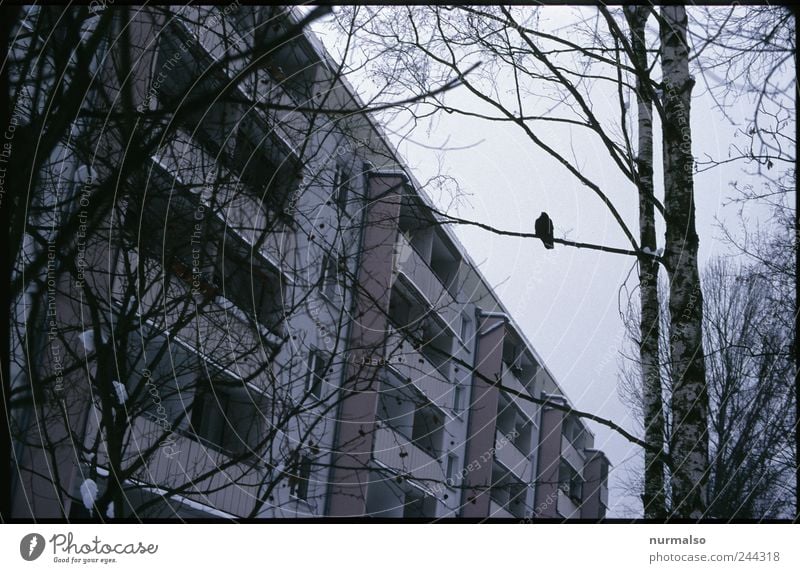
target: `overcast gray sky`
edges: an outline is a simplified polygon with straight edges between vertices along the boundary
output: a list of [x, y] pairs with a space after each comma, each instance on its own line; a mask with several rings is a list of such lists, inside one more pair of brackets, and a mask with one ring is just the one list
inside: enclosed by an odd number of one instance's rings
[[[620, 288], [627, 279], [630, 289], [638, 282], [633, 258], [559, 246], [547, 252], [538, 240], [502, 237], [474, 227], [459, 226], [456, 233], [577, 408], [609, 418], [639, 434], [627, 408], [619, 400], [617, 390], [619, 355], [624, 337], [618, 302], [626, 303]], [[410, 133], [399, 121], [386, 127], [404, 136], [398, 150], [420, 182], [441, 173], [454, 177], [466, 195], [453, 210], [448, 194], [430, 193], [441, 207], [463, 218], [480, 221], [502, 229], [533, 232], [533, 221], [542, 210], [550, 213], [558, 235], [578, 241], [623, 247], [630, 247], [605, 206], [561, 166], [537, 149], [517, 127], [442, 113]], [[730, 249], [722, 242], [717, 219], [735, 224], [736, 206], [725, 206], [732, 180], [747, 181], [741, 165], [732, 164], [695, 176], [697, 226], [701, 244], [701, 264], [716, 256], [730, 254]], [[595, 149], [583, 138], [563, 128], [558, 132], [541, 132], [543, 140], [554, 138], [573, 147], [581, 167], [610, 196], [631, 229], [638, 229], [638, 204], [635, 188], [619, 174], [604, 149]], [[606, 452], [612, 464], [609, 517], [641, 517], [641, 501], [624, 494], [622, 484], [629, 471], [641, 472], [641, 451], [616, 433], [589, 422], [596, 435], [596, 447]], [[736, 128], [724, 120], [698, 81], [694, 93], [692, 115], [693, 152], [696, 158], [706, 154], [725, 158]], [[323, 24], [314, 28], [329, 50], [336, 54], [336, 35]], [[474, 100], [463, 88], [448, 95], [450, 103], [474, 107]], [[744, 100], [738, 108], [728, 111], [740, 121], [751, 112], [752, 103]], [[755, 222], [765, 219], [766, 211], [753, 207], [746, 213]], [[616, 101], [598, 99], [593, 106], [618, 105]], [[661, 173], [656, 170], [656, 184], [660, 197]], [[659, 246], [663, 246], [663, 224], [659, 229]], [[359, 77], [350, 80], [359, 88]], [[661, 157], [658, 144], [654, 156]], [[541, 124], [540, 130], [553, 129]]]

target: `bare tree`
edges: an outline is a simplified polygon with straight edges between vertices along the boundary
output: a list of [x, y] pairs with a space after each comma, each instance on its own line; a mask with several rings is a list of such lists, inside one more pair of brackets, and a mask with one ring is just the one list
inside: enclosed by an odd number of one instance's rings
[[[399, 94], [420, 93], [479, 66], [463, 83], [463, 97], [455, 105], [446, 94], [406, 110], [410, 127], [440, 111], [518, 127], [533, 146], [551, 157], [603, 202], [632, 248], [623, 249], [557, 238], [555, 242], [638, 257], [642, 312], [639, 327], [640, 359], [647, 367], [640, 373], [649, 391], [643, 396], [651, 423], [645, 424], [647, 483], [644, 499], [646, 515], [700, 518], [707, 514], [706, 484], [708, 477], [707, 393], [702, 332], [703, 301], [697, 258], [699, 239], [695, 226], [693, 175], [697, 168], [693, 157], [690, 115], [694, 69], [716, 94], [727, 86], [714, 71], [727, 63], [718, 54], [736, 52], [735, 73], [746, 79], [743, 90], [762, 88], [755, 114], [775, 119], [770, 128], [760, 132], [755, 118], [748, 135], [760, 138], [761, 151], [739, 153], [737, 157], [761, 161], [769, 170], [777, 155], [792, 160], [788, 92], [780, 72], [793, 50], [789, 13], [739, 8], [729, 11], [697, 10], [691, 23], [684, 8], [613, 10], [581, 10], [570, 15], [570, 35], [555, 34], [539, 23], [542, 8], [446, 6], [381, 10], [354, 8], [343, 12], [345, 22], [357, 17], [359, 44], [367, 53], [359, 62], [379, 85], [383, 79]], [[568, 140], [580, 136], [605, 151], [609, 161], [634, 186], [640, 203], [638, 238], [614, 206], [625, 197], [610, 194], [586, 173]], [[660, 336], [667, 336], [676, 373], [670, 404], [662, 403], [657, 353]], [[663, 202], [658, 200], [652, 176], [652, 128], [654, 114], [662, 131]], [[658, 264], [664, 266], [670, 279], [669, 304], [671, 323], [663, 330], [657, 284]], [[445, 222], [474, 225], [506, 235], [534, 238], [535, 234], [501, 229], [486, 222], [469, 221], [441, 212]], [[656, 216], [662, 217], [666, 228], [663, 258], [655, 240]], [[608, 110], [593, 104], [598, 94], [612, 95], [618, 106]], [[631, 134], [630, 100], [637, 99], [637, 139]], [[666, 441], [665, 415], [672, 418], [671, 444]], [[656, 23], [655, 30], [646, 26], [651, 14]], [[673, 483], [663, 483], [667, 474]]]
[[[38, 516], [42, 498], [63, 517], [167, 516], [181, 500], [197, 501], [246, 517], [260, 517], [266, 507], [281, 509], [277, 488], [290, 488], [293, 498], [314, 505], [326, 472], [336, 465], [329, 440], [340, 404], [348, 398], [336, 380], [365, 379], [370, 365], [355, 360], [352, 353], [374, 354], [375, 348], [352, 348], [348, 325], [362, 319], [352, 301], [362, 295], [356, 273], [363, 168], [355, 152], [381, 166], [394, 160], [380, 142], [372, 141], [368, 115], [378, 104], [355, 104], [344, 96], [342, 64], [299, 61], [295, 41], [306, 25], [327, 11], [317, 7], [291, 23], [278, 8], [250, 8], [229, 13], [211, 8], [87, 9], [32, 7], [21, 12], [13, 37], [10, 73], [17, 134], [9, 180], [19, 189], [10, 236], [14, 262], [13, 381], [9, 397], [20, 513]], [[232, 488], [243, 492], [234, 508], [228, 496]], [[383, 382], [373, 375], [365, 383], [375, 391]], [[320, 219], [319, 206], [328, 206], [331, 214]], [[321, 291], [328, 303], [317, 303]]]
[[[696, 236], [684, 243], [677, 229], [695, 225], [691, 200], [691, 140], [679, 150], [672, 143], [683, 144], [688, 130], [688, 91], [674, 98], [686, 86], [662, 91], [662, 83], [673, 85], [680, 73], [688, 79], [688, 55], [675, 52], [684, 21], [670, 10], [660, 16], [665, 30], [677, 30], [678, 37], [665, 32], [659, 41], [663, 82], [651, 79], [644, 30], [647, 12], [629, 13], [630, 39], [617, 21], [623, 14], [601, 11], [605, 19], [598, 22], [589, 14], [577, 15], [575, 26], [582, 34], [565, 38], [547, 32], [537, 25], [536, 11], [504, 8], [408, 9], [384, 18], [374, 12], [363, 18], [376, 54], [384, 55], [385, 71], [404, 66], [409, 71], [401, 88], [413, 91], [435, 85], [451, 74], [458, 76], [466, 66], [480, 60], [482, 73], [475, 81], [466, 80], [463, 85], [475, 98], [475, 109], [449, 105], [442, 97], [424, 105], [418, 116], [440, 110], [518, 126], [535, 146], [551, 156], [601, 200], [633, 248], [629, 253], [641, 258], [642, 299], [648, 310], [642, 321], [643, 355], [652, 354], [659, 337], [654, 327], [659, 311], [654, 269], [659, 260], [677, 281], [669, 299], [676, 323], [670, 331], [676, 343], [673, 349], [675, 361], [691, 366], [685, 392], [677, 392], [675, 407], [688, 409], [692, 416], [680, 415], [686, 433], [676, 432], [678, 450], [673, 450], [682, 472], [690, 467], [683, 461], [692, 460], [693, 474], [677, 485], [673, 515], [703, 515], [703, 434], [695, 431], [703, 425], [702, 354], [697, 348], [702, 301], [696, 276]], [[583, 170], [563, 141], [544, 141], [536, 124], [559, 124], [584, 134], [607, 152], [610, 162], [636, 187], [640, 205], [640, 238], [636, 238], [617, 210], [613, 199]], [[658, 460], [663, 460], [658, 382], [651, 369], [649, 401], [653, 424], [648, 424], [648, 473], [652, 484], [646, 499], [647, 510], [663, 516], [662, 466]], [[656, 104], [670, 152], [663, 160], [689, 162], [678, 178], [670, 177], [664, 182], [669, 201], [662, 205], [655, 197], [652, 180], [650, 101]], [[605, 88], [619, 92], [619, 112], [610, 114], [602, 113], [591, 104], [595, 92]], [[626, 93], [635, 89], [639, 113], [639, 140], [635, 150], [628, 130]], [[656, 252], [654, 211], [659, 210], [668, 226], [665, 258], [661, 259]], [[535, 109], [531, 102], [552, 101], [548, 109]], [[511, 84], [500, 89], [496, 77], [509, 77]], [[701, 489], [681, 486], [696, 478]], [[605, 21], [605, 33], [600, 32], [601, 21]]]
[[[743, 162], [752, 167], [753, 174], [773, 182], [780, 178], [783, 170], [794, 166], [796, 143], [793, 125], [795, 113], [793, 64], [796, 52], [795, 35], [795, 15], [789, 10], [779, 6], [755, 6], [744, 8], [733, 6], [724, 8], [697, 7], [697, 26], [689, 32], [694, 54], [693, 61], [702, 72], [700, 77], [704, 87], [728, 122], [737, 127], [736, 133], [745, 143], [732, 143], [724, 156], [708, 156], [698, 159], [698, 171], [709, 169], [724, 163]], [[742, 109], [745, 114], [742, 118], [737, 111]]]
[[665, 260], [670, 280], [669, 308], [670, 312], [670, 358], [673, 362], [674, 384], [671, 400], [673, 422], [670, 449], [673, 460], [672, 486], [673, 516], [697, 519], [705, 515], [707, 500], [706, 486], [708, 467], [708, 401], [702, 339], [702, 320], [703, 302], [697, 258], [699, 242], [695, 224], [694, 189], [693, 181], [694, 159], [692, 154], [690, 121], [691, 91], [695, 81], [689, 72], [689, 51], [686, 38], [688, 21], [685, 7], [662, 7], [660, 13], [661, 57], [664, 91], [664, 122], [662, 128], [664, 183], [664, 213], [666, 225]]
[[[796, 454], [793, 446], [797, 430], [792, 415], [796, 404], [793, 387], [796, 369], [791, 355], [792, 331], [788, 326], [792, 307], [775, 303], [781, 293], [768, 267], [760, 263], [733, 263], [725, 259], [715, 259], [703, 273], [706, 294], [704, 316], [704, 344], [708, 371], [710, 456], [708, 514], [720, 519], [739, 519], [790, 518], [794, 516]], [[643, 423], [641, 363], [632, 352], [621, 365], [620, 395], [636, 411], [638, 420]], [[669, 345], [665, 340], [660, 347], [660, 364], [664, 388], [664, 400], [669, 401], [675, 387], [674, 365], [669, 361]], [[631, 307], [627, 327], [632, 340], [637, 336], [636, 307]], [[669, 414], [665, 426], [668, 436], [676, 424]], [[665, 310], [661, 317], [662, 326], [667, 327], [670, 319]], [[643, 483], [632, 483], [633, 491], [641, 491]], [[783, 249], [783, 258], [791, 250]]]
[[[662, 519], [666, 517], [665, 465], [663, 457], [664, 447], [664, 411], [658, 349], [661, 336], [659, 320], [661, 306], [658, 289], [659, 263], [652, 257], [639, 257], [640, 321], [638, 337], [643, 393], [645, 442], [658, 449], [644, 451], [644, 492], [642, 500], [645, 518]], [[646, 25], [651, 8], [643, 6], [626, 9], [626, 16], [630, 32], [630, 51], [632, 63], [636, 72], [637, 130], [638, 139], [635, 174], [639, 193], [639, 221], [641, 247], [653, 253], [657, 252], [655, 205], [655, 191], [653, 177], [653, 89], [649, 71]]]

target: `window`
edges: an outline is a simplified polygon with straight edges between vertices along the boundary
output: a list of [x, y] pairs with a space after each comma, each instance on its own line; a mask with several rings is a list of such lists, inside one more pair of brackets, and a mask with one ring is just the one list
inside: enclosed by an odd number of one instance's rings
[[237, 249], [248, 248], [232, 237], [226, 237], [226, 244], [219, 258], [214, 275], [214, 281], [222, 295], [240, 309], [249, 314], [267, 328], [276, 328], [282, 319], [283, 303], [280, 277], [257, 258], [249, 258]]
[[327, 254], [323, 256], [321, 273], [322, 281], [322, 292], [327, 299], [333, 300], [336, 294], [339, 281], [339, 277], [345, 267], [345, 259], [331, 254]]
[[511, 513], [517, 517], [522, 517], [525, 513], [526, 489], [525, 484], [513, 482], [508, 485], [509, 489], [510, 507], [507, 507]]
[[427, 496], [420, 492], [416, 491], [406, 492], [404, 497], [403, 518], [417, 518], [434, 517], [436, 514], [436, 499], [431, 496]]
[[[139, 171], [132, 176], [131, 184], [145, 190], [141, 196], [132, 194], [126, 219], [127, 230], [135, 248], [139, 249], [140, 253], [164, 266], [169, 266], [173, 260], [180, 261], [190, 269], [195, 262], [206, 263], [209, 256], [207, 245], [212, 232], [204, 226], [207, 219], [205, 207], [198, 196], [176, 182], [174, 176], [155, 163], [150, 163], [148, 171]], [[143, 225], [147, 225], [148, 232], [143, 232]], [[196, 254], [200, 255], [199, 262]], [[200, 222], [199, 232], [197, 226]]]
[[446, 473], [446, 478], [450, 480], [450, 485], [454, 485], [452, 481], [456, 475], [457, 457], [453, 454], [449, 454], [447, 458]]
[[310, 457], [303, 455], [294, 472], [290, 477], [290, 494], [296, 498], [302, 500], [307, 500], [312, 466], [312, 461]]
[[351, 175], [340, 163], [336, 168], [334, 179], [334, 188], [333, 192], [336, 205], [341, 213], [345, 213], [350, 193]]
[[582, 482], [579, 476], [575, 475], [570, 483], [570, 487], [569, 494], [572, 499], [577, 503], [581, 504], [582, 492]]
[[223, 379], [211, 381], [199, 380], [191, 413], [191, 424], [196, 436], [205, 442], [232, 454], [241, 454], [248, 451], [257, 437], [259, 414], [252, 399], [241, 387], [241, 382]]
[[233, 150], [230, 154], [231, 167], [237, 174], [242, 190], [252, 195], [271, 218], [275, 216], [279, 218], [284, 214], [298, 183], [302, 169], [292, 151], [287, 148], [279, 136], [269, 129], [264, 120], [256, 112], [243, 114], [235, 127], [230, 128], [221, 141], [228, 140]]
[[583, 448], [582, 444], [584, 435], [584, 430], [580, 423], [571, 417], [568, 417], [564, 425], [563, 434], [573, 447], [579, 450]]
[[532, 394], [536, 395], [536, 379], [540, 369], [539, 365], [536, 361], [532, 361], [529, 371], [528, 376], [523, 380], [523, 384], [528, 391]]
[[461, 318], [460, 336], [462, 343], [466, 344], [471, 334], [471, 320], [467, 315], [462, 313]]
[[328, 371], [327, 367], [330, 359], [328, 356], [316, 350], [312, 350], [309, 356], [307, 377], [306, 382], [306, 391], [313, 397], [318, 399], [322, 398], [324, 385], [329, 381], [327, 377]]
[[[219, 97], [221, 88], [229, 82], [222, 69], [215, 69], [212, 57], [204, 52], [202, 48], [194, 44], [194, 39], [180, 23], [174, 22], [165, 26], [165, 33], [159, 35], [158, 51], [153, 73], [155, 77], [163, 76], [170, 80], [159, 83], [158, 90], [151, 89], [149, 93], [155, 93], [159, 106], [165, 109], [173, 109], [179, 105], [186, 110], [185, 121], [193, 133], [193, 137], [215, 154], [221, 152], [220, 144], [229, 140], [228, 135], [233, 131], [236, 120], [246, 111], [231, 97]], [[147, 95], [145, 102], [148, 106], [152, 105], [152, 95]]]
[[459, 384], [455, 386], [454, 390], [453, 399], [453, 412], [457, 414], [461, 412], [463, 408], [463, 386]]
[[527, 485], [514, 478], [512, 474], [506, 469], [495, 462], [492, 467], [492, 478], [490, 492], [490, 498], [497, 504], [516, 517], [524, 517], [526, 513], [526, 509]]
[[518, 413], [515, 423], [513, 443], [520, 451], [527, 455], [533, 450], [531, 441], [533, 424], [530, 421], [524, 414]]
[[378, 404], [378, 417], [386, 425], [402, 435], [409, 440], [413, 434], [414, 414], [420, 399], [413, 388], [398, 388], [389, 380], [382, 380], [379, 393]]
[[443, 438], [443, 419], [437, 410], [431, 405], [418, 406], [413, 415], [412, 441], [415, 445], [426, 452], [433, 457], [438, 458]]
[[568, 464], [562, 461], [559, 468], [559, 489], [571, 498], [574, 503], [580, 505], [582, 501], [582, 480], [580, 475]]

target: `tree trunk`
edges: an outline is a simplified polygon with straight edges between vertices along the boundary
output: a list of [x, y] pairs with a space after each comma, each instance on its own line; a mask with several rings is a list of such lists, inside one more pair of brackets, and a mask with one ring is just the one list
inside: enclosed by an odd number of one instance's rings
[[[645, 450], [644, 492], [642, 498], [645, 518], [662, 519], [666, 518], [663, 451], [664, 443], [664, 419], [659, 350], [660, 329], [659, 325], [660, 303], [658, 292], [658, 280], [659, 264], [653, 257], [641, 256], [639, 260], [640, 306], [640, 334], [639, 355], [641, 367], [645, 434], [645, 442], [655, 447], [656, 451]], [[656, 252], [656, 238], [653, 178], [653, 146], [652, 101], [651, 93], [646, 84], [649, 80], [645, 35], [645, 27], [651, 8], [646, 6], [640, 6], [626, 12], [631, 32], [631, 43], [635, 66], [637, 70], [636, 90], [638, 122], [636, 180], [639, 196], [639, 227], [641, 248]]]
[[690, 95], [694, 80], [689, 74], [688, 51], [686, 43], [687, 19], [685, 6], [662, 6], [661, 11], [661, 61], [664, 89], [663, 162], [664, 168], [666, 239], [665, 256], [670, 282], [670, 351], [674, 382], [671, 405], [674, 424], [670, 438], [670, 452], [673, 463], [671, 484], [672, 490], [672, 517], [698, 519], [705, 515], [707, 500], [708, 456], [708, 402], [702, 334], [703, 303], [698, 268], [699, 239], [696, 232], [694, 211], [690, 117]]

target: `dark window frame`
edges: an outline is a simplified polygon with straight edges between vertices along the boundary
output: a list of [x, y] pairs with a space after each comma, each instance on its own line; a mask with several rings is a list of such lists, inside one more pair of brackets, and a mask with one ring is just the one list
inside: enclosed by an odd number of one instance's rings
[[[306, 366], [307, 367], [305, 388], [306, 394], [317, 400], [322, 400], [324, 393], [324, 387], [329, 381], [330, 369], [330, 362], [331, 358], [329, 354], [316, 348], [311, 348]], [[320, 377], [320, 367], [323, 371]]]
[[337, 163], [335, 168], [333, 192], [334, 197], [334, 202], [340, 214], [347, 214], [347, 206], [350, 199], [352, 175], [351, 171], [343, 163]]
[[245, 393], [243, 382], [221, 377], [217, 377], [210, 380], [202, 378], [197, 380], [190, 419], [191, 436], [214, 449], [232, 456], [246, 455], [253, 445], [253, 429], [249, 428], [244, 434], [236, 424], [244, 420], [253, 420], [253, 423], [258, 424], [258, 414], [252, 415], [238, 408], [251, 408], [258, 410], [256, 403], [237, 394]]
[[290, 495], [295, 498], [302, 501], [308, 501], [308, 496], [310, 485], [311, 474], [313, 470], [313, 461], [309, 455], [302, 454], [293, 473], [290, 477]]

